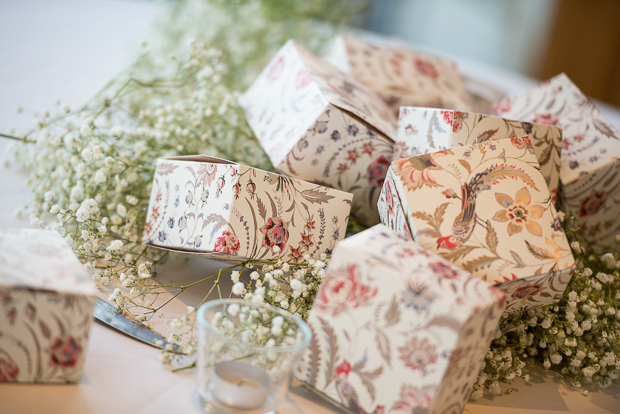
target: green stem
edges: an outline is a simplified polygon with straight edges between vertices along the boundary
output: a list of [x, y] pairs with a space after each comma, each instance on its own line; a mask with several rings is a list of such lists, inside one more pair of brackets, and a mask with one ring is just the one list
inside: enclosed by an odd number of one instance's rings
[[0, 137], [2, 137], [19, 141], [26, 143], [35, 143], [36, 141], [29, 140], [23, 137], [18, 137], [11, 135], [0, 133]]

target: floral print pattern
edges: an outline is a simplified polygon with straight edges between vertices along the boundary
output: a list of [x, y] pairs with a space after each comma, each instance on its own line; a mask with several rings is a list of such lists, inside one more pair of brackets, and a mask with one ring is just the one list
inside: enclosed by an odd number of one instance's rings
[[[307, 252], [312, 258], [331, 250], [344, 233], [349, 215], [351, 195], [337, 190], [205, 156], [193, 156], [158, 160], [145, 227], [144, 239], [148, 244], [169, 248], [176, 248], [229, 261], [242, 261], [246, 258], [267, 259], [278, 257], [272, 248], [279, 247], [282, 255], [299, 259]], [[184, 193], [185, 202], [177, 205], [171, 201], [176, 199]], [[216, 171], [215, 175], [206, 180], [204, 172]]]
[[[469, 146], [460, 147], [393, 162], [385, 182], [390, 184], [390, 199], [399, 201], [399, 209], [387, 207], [387, 184], [383, 188], [379, 204], [383, 222], [405, 237], [413, 237], [421, 244], [485, 280], [496, 285], [509, 295], [506, 305], [507, 312], [516, 312], [558, 301], [574, 269], [574, 260], [565, 233], [554, 224], [558, 217], [544, 178], [539, 169], [536, 156], [526, 149], [532, 145], [527, 137], [507, 140], [487, 141]], [[528, 297], [513, 293], [526, 283], [540, 285], [541, 289]], [[418, 166], [432, 166], [432, 180], [423, 177], [424, 170]]]
[[73, 337], [69, 337], [66, 339], [56, 338], [51, 346], [49, 351], [51, 356], [51, 364], [65, 368], [74, 368], [82, 352], [81, 346], [77, 343]]
[[0, 383], [15, 382], [19, 373], [19, 367], [9, 358], [0, 357]]
[[412, 50], [383, 46], [379, 47], [350, 36], [341, 36], [328, 53], [327, 59], [342, 70], [349, 73], [352, 77], [378, 93], [390, 106], [394, 113], [398, 113], [399, 106], [443, 107], [468, 109], [470, 105], [463, 81], [454, 63], [446, 59]]
[[[353, 412], [427, 412], [432, 408], [434, 412], [461, 411], [484, 363], [485, 354], [499, 321], [505, 294], [411, 241], [406, 241], [384, 226], [378, 225], [340, 242], [336, 247], [310, 314], [308, 322], [313, 332], [313, 338], [296, 376]], [[418, 298], [433, 298], [422, 306], [411, 306], [401, 299], [411, 295], [412, 290]]]
[[576, 216], [575, 225], [596, 251], [609, 251], [616, 248], [615, 236], [620, 232], [620, 223], [617, 219], [620, 215], [620, 202], [604, 202], [620, 184], [620, 162], [617, 157], [620, 150], [620, 133], [565, 74], [561, 74], [517, 96], [505, 99], [497, 103], [494, 110], [498, 114], [530, 122], [541, 122], [562, 128], [563, 142], [561, 149], [561, 159], [560, 178], [563, 185], [558, 207], [569, 216]]

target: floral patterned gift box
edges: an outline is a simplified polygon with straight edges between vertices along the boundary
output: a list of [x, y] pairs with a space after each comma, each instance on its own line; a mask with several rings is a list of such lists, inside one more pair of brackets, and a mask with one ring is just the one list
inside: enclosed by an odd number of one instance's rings
[[[351, 194], [212, 157], [199, 155], [158, 159], [147, 216], [144, 235], [145, 242], [158, 247], [189, 252], [227, 261], [242, 261], [246, 259], [276, 259], [280, 254], [295, 262], [307, 253], [314, 257], [331, 250], [336, 242], [344, 237], [350, 210]], [[273, 250], [276, 245], [282, 253]]]
[[616, 235], [620, 233], [620, 193], [617, 189], [620, 185], [620, 133], [603, 116], [593, 104], [570, 80], [565, 74], [561, 74], [516, 97], [506, 99], [494, 105], [494, 110], [497, 114], [526, 121], [558, 126], [563, 129], [562, 161], [560, 171], [562, 190], [559, 199], [559, 208], [568, 215], [576, 217], [576, 225], [597, 251], [608, 251], [616, 249]]
[[485, 355], [499, 322], [505, 297], [504, 293], [415, 243], [403, 239], [382, 224], [339, 242], [336, 247], [310, 313], [308, 322], [313, 332], [312, 341], [297, 374], [298, 378], [355, 413], [461, 413], [485, 361]]
[[508, 294], [506, 312], [514, 312], [528, 309], [559, 301], [574, 269], [574, 259], [530, 141], [528, 137], [517, 137], [459, 147], [394, 161], [389, 169], [379, 202], [379, 208], [383, 222], [405, 237], [413, 237], [417, 242], [482, 279], [496, 285]]
[[353, 193], [352, 213], [362, 224], [371, 225], [379, 222], [376, 203], [393, 151], [393, 137], [396, 117], [374, 92], [346, 76], [321, 58], [310, 53], [294, 42], [288, 41], [240, 100], [249, 123], [276, 168], [287, 175]]
[[361, 83], [372, 89], [384, 98], [394, 113], [398, 113], [399, 107], [407, 105], [416, 106], [425, 106], [463, 110], [470, 110], [470, 105], [465, 85], [454, 62], [440, 57], [416, 51], [403, 47], [393, 47], [386, 44], [375, 44], [347, 36], [339, 36], [333, 42], [326, 55], [326, 59]]
[[424, 108], [402, 107], [399, 114], [398, 129], [396, 141], [394, 159], [409, 157], [458, 146], [470, 145], [475, 143], [498, 139], [528, 136], [533, 145], [535, 153], [552, 196], [555, 201], [559, 181], [560, 159], [560, 153], [562, 145], [562, 130], [558, 127], [542, 123], [529, 123], [474, 113]]
[[89, 332], [98, 290], [68, 244], [58, 233], [50, 231], [23, 229], [18, 230], [2, 229], [0, 233], [0, 382], [39, 383], [73, 383], [80, 380], [87, 349]]

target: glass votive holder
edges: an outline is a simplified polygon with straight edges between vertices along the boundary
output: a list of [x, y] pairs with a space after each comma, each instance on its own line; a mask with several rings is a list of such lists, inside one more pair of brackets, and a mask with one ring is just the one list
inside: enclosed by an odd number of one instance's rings
[[312, 333], [307, 324], [297, 316], [266, 304], [256, 305], [248, 301], [237, 299], [222, 299], [208, 302], [200, 307], [197, 314], [198, 326], [198, 393], [205, 412], [217, 414], [263, 414], [275, 412], [287, 394], [292, 374], [301, 352], [310, 342]]

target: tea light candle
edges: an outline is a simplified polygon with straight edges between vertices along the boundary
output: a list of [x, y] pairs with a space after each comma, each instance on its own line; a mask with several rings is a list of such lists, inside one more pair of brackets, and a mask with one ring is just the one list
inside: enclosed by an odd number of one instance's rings
[[258, 408], [264, 405], [268, 395], [271, 385], [271, 378], [266, 370], [249, 364], [237, 362], [223, 362], [215, 365], [212, 369], [211, 388], [211, 392], [214, 398], [219, 402], [231, 408], [248, 410]]

